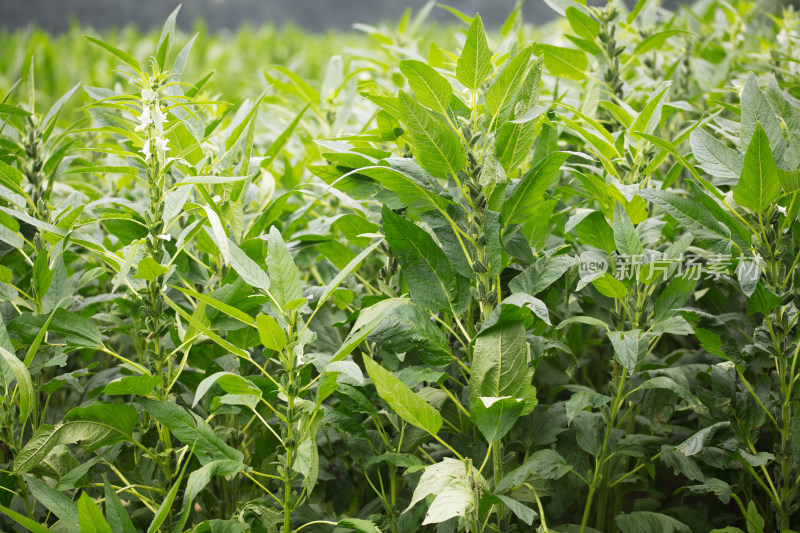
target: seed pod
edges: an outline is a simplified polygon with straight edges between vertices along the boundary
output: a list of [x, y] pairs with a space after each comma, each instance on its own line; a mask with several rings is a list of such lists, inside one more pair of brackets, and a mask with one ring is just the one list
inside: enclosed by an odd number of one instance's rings
[[473, 271], [478, 274], [482, 274], [487, 272], [488, 271], [485, 265], [479, 260], [475, 260], [473, 264]]

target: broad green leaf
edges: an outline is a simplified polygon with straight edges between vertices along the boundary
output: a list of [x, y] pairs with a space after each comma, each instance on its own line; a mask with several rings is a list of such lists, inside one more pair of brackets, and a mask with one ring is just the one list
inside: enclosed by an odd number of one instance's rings
[[134, 278], [141, 279], [148, 281], [155, 281], [160, 276], [166, 273], [168, 269], [158, 263], [151, 257], [146, 257], [141, 260], [137, 266], [137, 272], [134, 276]]
[[222, 371], [213, 374], [203, 379], [197, 387], [192, 405], [193, 408], [205, 395], [213, 385], [218, 384], [227, 394], [248, 395], [261, 396], [261, 390], [254, 384], [250, 380], [232, 372]]
[[281, 351], [287, 345], [287, 338], [285, 333], [274, 318], [268, 315], [261, 314], [256, 317], [256, 324], [261, 342], [266, 348], [276, 351]]
[[606, 220], [604, 214], [600, 211], [594, 211], [579, 222], [575, 228], [576, 233], [583, 244], [597, 248], [604, 251], [610, 255], [616, 250], [616, 245], [613, 230]]
[[537, 44], [534, 51], [538, 54], [542, 54], [544, 65], [548, 71], [555, 76], [579, 81], [585, 78], [588, 67], [588, 59], [585, 53], [579, 50], [573, 49], [547, 44]]
[[115, 533], [136, 533], [134, 526], [117, 493], [112, 487], [105, 476], [103, 476], [105, 501], [104, 502], [105, 508], [105, 516]]
[[171, 435], [184, 444], [194, 448], [194, 452], [203, 464], [215, 459], [228, 459], [236, 461], [243, 461], [243, 453], [227, 445], [214, 431], [212, 427], [202, 418], [187, 411], [179, 405], [170, 402], [153, 400], [148, 398], [140, 398], [136, 400], [157, 420], [170, 429]]
[[303, 297], [300, 275], [290, 252], [277, 228], [273, 226], [270, 231], [267, 241], [267, 261], [270, 283], [270, 292], [280, 307], [285, 308], [288, 303]]
[[399, 98], [401, 117], [407, 128], [417, 152], [418, 161], [422, 167], [436, 177], [445, 178], [451, 175], [456, 175], [466, 164], [466, 156], [461, 141], [456, 133], [442, 120], [423, 107], [404, 91], [400, 91]]
[[533, 479], [546, 480], [555, 480], [559, 479], [568, 473], [572, 469], [560, 454], [554, 450], [550, 449], [544, 449], [535, 452], [520, 466], [510, 472], [500, 481], [495, 488], [495, 493], [503, 493], [521, 485], [528, 481]]
[[113, 533], [112, 529], [95, 502], [86, 492], [83, 492], [77, 503], [77, 507], [81, 533]]
[[476, 14], [469, 27], [465, 43], [456, 65], [456, 77], [464, 86], [473, 91], [478, 89], [492, 70], [491, 52], [488, 46], [486, 33], [480, 15]]
[[639, 341], [641, 333], [640, 328], [627, 331], [608, 331], [607, 335], [612, 344], [617, 361], [632, 374], [634, 371], [638, 361], [639, 345]]
[[626, 514], [622, 513], [615, 517], [615, 523], [622, 533], [691, 533], [692, 529], [682, 522], [668, 515], [647, 511], [637, 511]]
[[26, 477], [26, 481], [30, 490], [33, 495], [43, 506], [57, 517], [62, 528], [71, 533], [82, 533], [82, 529], [80, 525], [78, 506], [64, 494], [52, 488], [46, 483], [32, 477]]
[[527, 72], [527, 68], [533, 51], [533, 46], [528, 46], [516, 54], [506, 65], [486, 92], [485, 97], [486, 106], [492, 117], [496, 117], [505, 109], [513, 103], [515, 95], [519, 92], [523, 80]]
[[351, 331], [342, 343], [341, 346], [334, 356], [332, 361], [339, 361], [343, 359], [353, 351], [382, 321], [395, 308], [409, 301], [407, 298], [393, 298], [382, 300], [360, 311], [358, 318]]
[[433, 68], [418, 60], [401, 60], [399, 64], [400, 71], [407, 78], [409, 85], [420, 104], [446, 115], [454, 92], [449, 82]]
[[500, 440], [513, 426], [524, 410], [525, 400], [509, 397], [480, 397], [471, 410], [470, 415], [476, 426], [488, 443]]
[[420, 396], [409, 388], [391, 373], [365, 355], [364, 362], [367, 372], [376, 388], [380, 397], [405, 421], [414, 426], [424, 430], [435, 436], [443, 424], [442, 418], [438, 411], [428, 403]]
[[191, 505], [194, 500], [211, 480], [213, 477], [234, 474], [242, 471], [249, 470], [242, 462], [227, 460], [216, 460], [206, 464], [200, 468], [191, 472], [187, 481], [184, 491], [181, 515], [173, 527], [173, 531], [181, 532], [188, 519], [191, 511]]
[[680, 315], [690, 324], [703, 349], [719, 357], [732, 361], [742, 366], [745, 362], [742, 356], [742, 348], [739, 342], [732, 336], [725, 323], [718, 317], [696, 309], [684, 309], [679, 311]]
[[353, 529], [358, 533], [381, 533], [381, 530], [371, 521], [363, 519], [353, 518], [346, 518], [338, 521], [338, 526], [345, 528]]
[[486, 482], [473, 466], [468, 469], [464, 462], [451, 458], [445, 458], [440, 462], [426, 467], [414, 491], [411, 502], [407, 510], [430, 495], [436, 495], [426, 515], [423, 525], [443, 522], [457, 516], [464, 516], [476, 506], [475, 493], [472, 489], [473, 482], [480, 488], [486, 488]]
[[64, 417], [64, 422], [58, 426], [44, 425], [39, 426], [34, 434], [15, 458], [14, 471], [21, 474], [28, 472], [39, 464], [55, 446], [79, 442], [86, 451], [93, 451], [103, 446], [132, 439], [133, 429], [139, 418], [134, 406], [115, 404], [97, 404], [86, 407], [73, 408]]
[[565, 12], [568, 23], [574, 32], [579, 36], [585, 39], [592, 41], [598, 36], [600, 29], [600, 23], [585, 12], [573, 6], [568, 6]]
[[576, 264], [575, 258], [569, 255], [564, 254], [555, 256], [547, 254], [537, 259], [535, 263], [528, 267], [510, 281], [508, 286], [512, 293], [523, 293], [534, 296], [545, 290], [559, 279], [572, 267]]
[[396, 306], [393, 310], [386, 314], [385, 318], [376, 326], [368, 336], [368, 340], [391, 352], [400, 354], [415, 350], [421, 350], [442, 358], [448, 362], [453, 361], [448, 339], [441, 330], [433, 321], [427, 311], [412, 301], [406, 301]]
[[674, 218], [695, 237], [699, 245], [704, 247], [715, 253], [725, 254], [729, 252], [732, 245], [731, 230], [710, 213], [705, 206], [693, 199], [685, 198], [674, 193], [657, 189], [644, 189], [636, 193], [646, 200], [662, 208]]
[[567, 415], [567, 420], [568, 424], [572, 422], [578, 412], [582, 411], [588, 407], [597, 408], [606, 404], [613, 399], [608, 396], [592, 391], [586, 391], [582, 390], [574, 393], [565, 404]]
[[637, 116], [629, 130], [634, 131], [639, 131], [651, 134], [656, 130], [661, 118], [661, 109], [666, 99], [671, 85], [671, 81], [667, 81], [662, 84], [647, 100], [643, 109]]
[[744, 163], [739, 181], [733, 193], [734, 200], [740, 205], [748, 208], [757, 213], [761, 213], [771, 206], [781, 193], [781, 186], [776, 166], [767, 136], [760, 124], [758, 122], [749, 145], [745, 154]]
[[406, 206], [420, 210], [433, 209], [444, 211], [452, 201], [445, 196], [445, 192], [435, 179], [412, 159], [400, 158], [389, 158], [385, 161], [391, 166], [375, 166], [358, 169], [358, 172], [376, 180], [384, 187], [393, 192]]
[[625, 208], [618, 201], [615, 206], [614, 214], [613, 227], [614, 238], [617, 250], [622, 255], [629, 258], [636, 258], [642, 255], [644, 250], [641, 241], [631, 220]]
[[347, 276], [358, 268], [364, 259], [382, 243], [381, 239], [363, 250], [355, 257], [325, 286], [323, 294], [318, 298], [317, 308], [321, 307]]
[[0, 354], [5, 362], [10, 368], [16, 378], [19, 395], [19, 425], [24, 428], [29, 416], [36, 405], [37, 399], [37, 393], [35, 389], [28, 369], [25, 365], [14, 353], [10, 352], [4, 348], [0, 346]]
[[640, 56], [654, 49], [662, 47], [666, 41], [668, 39], [673, 36], [683, 34], [690, 34], [690, 32], [677, 29], [670, 29], [651, 34], [641, 41], [635, 48], [633, 54], [635, 56]]
[[760, 88], [755, 75], [751, 72], [746, 78], [741, 95], [741, 120], [739, 132], [742, 147], [751, 145], [759, 123], [768, 141], [765, 150], [773, 154], [776, 159], [781, 159], [786, 147], [780, 122]]
[[704, 428], [697, 432], [680, 444], [675, 447], [676, 450], [687, 456], [691, 456], [700, 452], [717, 432], [722, 429], [730, 426], [730, 422], [726, 421], [723, 421]]
[[719, 178], [738, 179], [742, 171], [744, 159], [740, 152], [728, 147], [715, 137], [711, 135], [701, 128], [697, 128], [691, 132], [689, 140], [692, 152], [699, 165], [706, 173]]
[[678, 276], [671, 280], [667, 287], [663, 290], [654, 304], [653, 313], [653, 321], [657, 322], [671, 314], [676, 310], [684, 306], [696, 287], [698, 281], [690, 276]]
[[451, 312], [460, 312], [468, 302], [468, 285], [467, 280], [455, 272], [449, 259], [428, 233], [384, 206], [382, 214], [384, 234], [393, 254], [402, 267], [403, 276], [410, 290], [412, 301], [434, 311]]
[[699, 405], [698, 399], [687, 389], [668, 376], [656, 376], [646, 381], [639, 386], [639, 388], [644, 390], [657, 389], [662, 389], [671, 391], [691, 405]]
[[532, 384], [533, 368], [529, 366], [529, 355], [524, 324], [518, 321], [504, 323], [487, 330], [477, 337], [474, 346], [470, 379], [470, 390], [469, 405], [471, 412], [481, 397], [510, 397], [524, 400], [525, 404], [522, 414], [530, 413], [537, 403], [536, 389]]
[[512, 190], [503, 207], [503, 217], [506, 225], [529, 221], [536, 218], [538, 209], [544, 204], [544, 194], [564, 162], [569, 158], [569, 153], [557, 152], [549, 155], [540, 162], [522, 178], [516, 187]]
[[[51, 533], [51, 530], [26, 516], [1, 505], [0, 506], [0, 511], [16, 522], [18, 524], [24, 527], [34, 533]], [[131, 532], [123, 532], [127, 533]]]
[[144, 396], [148, 396], [162, 380], [162, 376], [158, 375], [149, 376], [147, 375], [140, 375], [138, 376], [127, 376], [111, 382], [104, 386], [103, 393], [107, 395], [126, 395], [130, 394]]

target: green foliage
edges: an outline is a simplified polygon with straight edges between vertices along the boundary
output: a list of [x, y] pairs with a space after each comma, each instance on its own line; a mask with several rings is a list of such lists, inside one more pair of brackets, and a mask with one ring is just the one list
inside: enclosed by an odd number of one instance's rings
[[512, 532], [791, 531], [800, 529], [800, 374], [798, 341], [800, 230], [799, 16], [790, 8], [769, 14], [755, 2], [701, 2], [670, 12], [653, 0], [630, 5], [548, 1], [562, 18], [546, 27], [525, 25], [518, 5], [497, 32], [476, 16], [443, 6], [454, 22], [436, 29], [428, 20], [433, 2], [389, 26], [356, 25], [355, 31], [314, 36], [292, 28], [244, 29], [231, 36], [176, 32], [177, 9], [153, 36], [130, 29], [84, 38], [78, 28], [58, 37], [32, 30], [0, 36], [0, 530], [91, 532]]

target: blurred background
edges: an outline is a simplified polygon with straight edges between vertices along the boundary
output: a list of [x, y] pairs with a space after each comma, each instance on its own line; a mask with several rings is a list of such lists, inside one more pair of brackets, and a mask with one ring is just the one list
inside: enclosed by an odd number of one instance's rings
[[[244, 24], [258, 25], [271, 24], [280, 26], [289, 23], [311, 31], [348, 28], [354, 23], [373, 23], [397, 20], [408, 6], [417, 11], [427, 0], [184, 0], [178, 24], [188, 30], [196, 20], [202, 19], [209, 30], [236, 29]], [[165, 18], [180, 2], [176, 0], [0, 0], [0, 25], [6, 29], [18, 29], [32, 23], [45, 30], [56, 33], [65, 31], [73, 24], [100, 29], [133, 25], [145, 30], [161, 26]], [[515, 5], [517, 0], [449, 0], [444, 3], [471, 15], [479, 10], [487, 26], [499, 26]], [[557, 14], [542, 0], [528, 0], [523, 8], [525, 22], [536, 25], [552, 20]], [[440, 8], [431, 13], [432, 20], [452, 22], [453, 16]], [[676, 4], [676, 0], [668, 0], [662, 3], [668, 8]], [[554, 3], [565, 3], [559, 0], [548, 0]]]

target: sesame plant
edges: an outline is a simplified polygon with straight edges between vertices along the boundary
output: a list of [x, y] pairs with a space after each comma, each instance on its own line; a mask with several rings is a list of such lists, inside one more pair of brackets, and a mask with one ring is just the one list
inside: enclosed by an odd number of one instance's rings
[[81, 533], [186, 532], [328, 533], [497, 532], [800, 532], [800, 373], [797, 335], [800, 246], [800, 96], [797, 63], [799, 17], [793, 7], [740, 1], [683, 3], [671, 11], [655, 0], [632, 3], [548, 2], [555, 20], [531, 25], [519, 3], [498, 27], [486, 27], [481, 16], [432, 2], [395, 20], [317, 36], [294, 28], [244, 28], [234, 35], [186, 34], [176, 28], [177, 8], [158, 32], [72, 30], [58, 37], [32, 29], [0, 35], [0, 531]]

